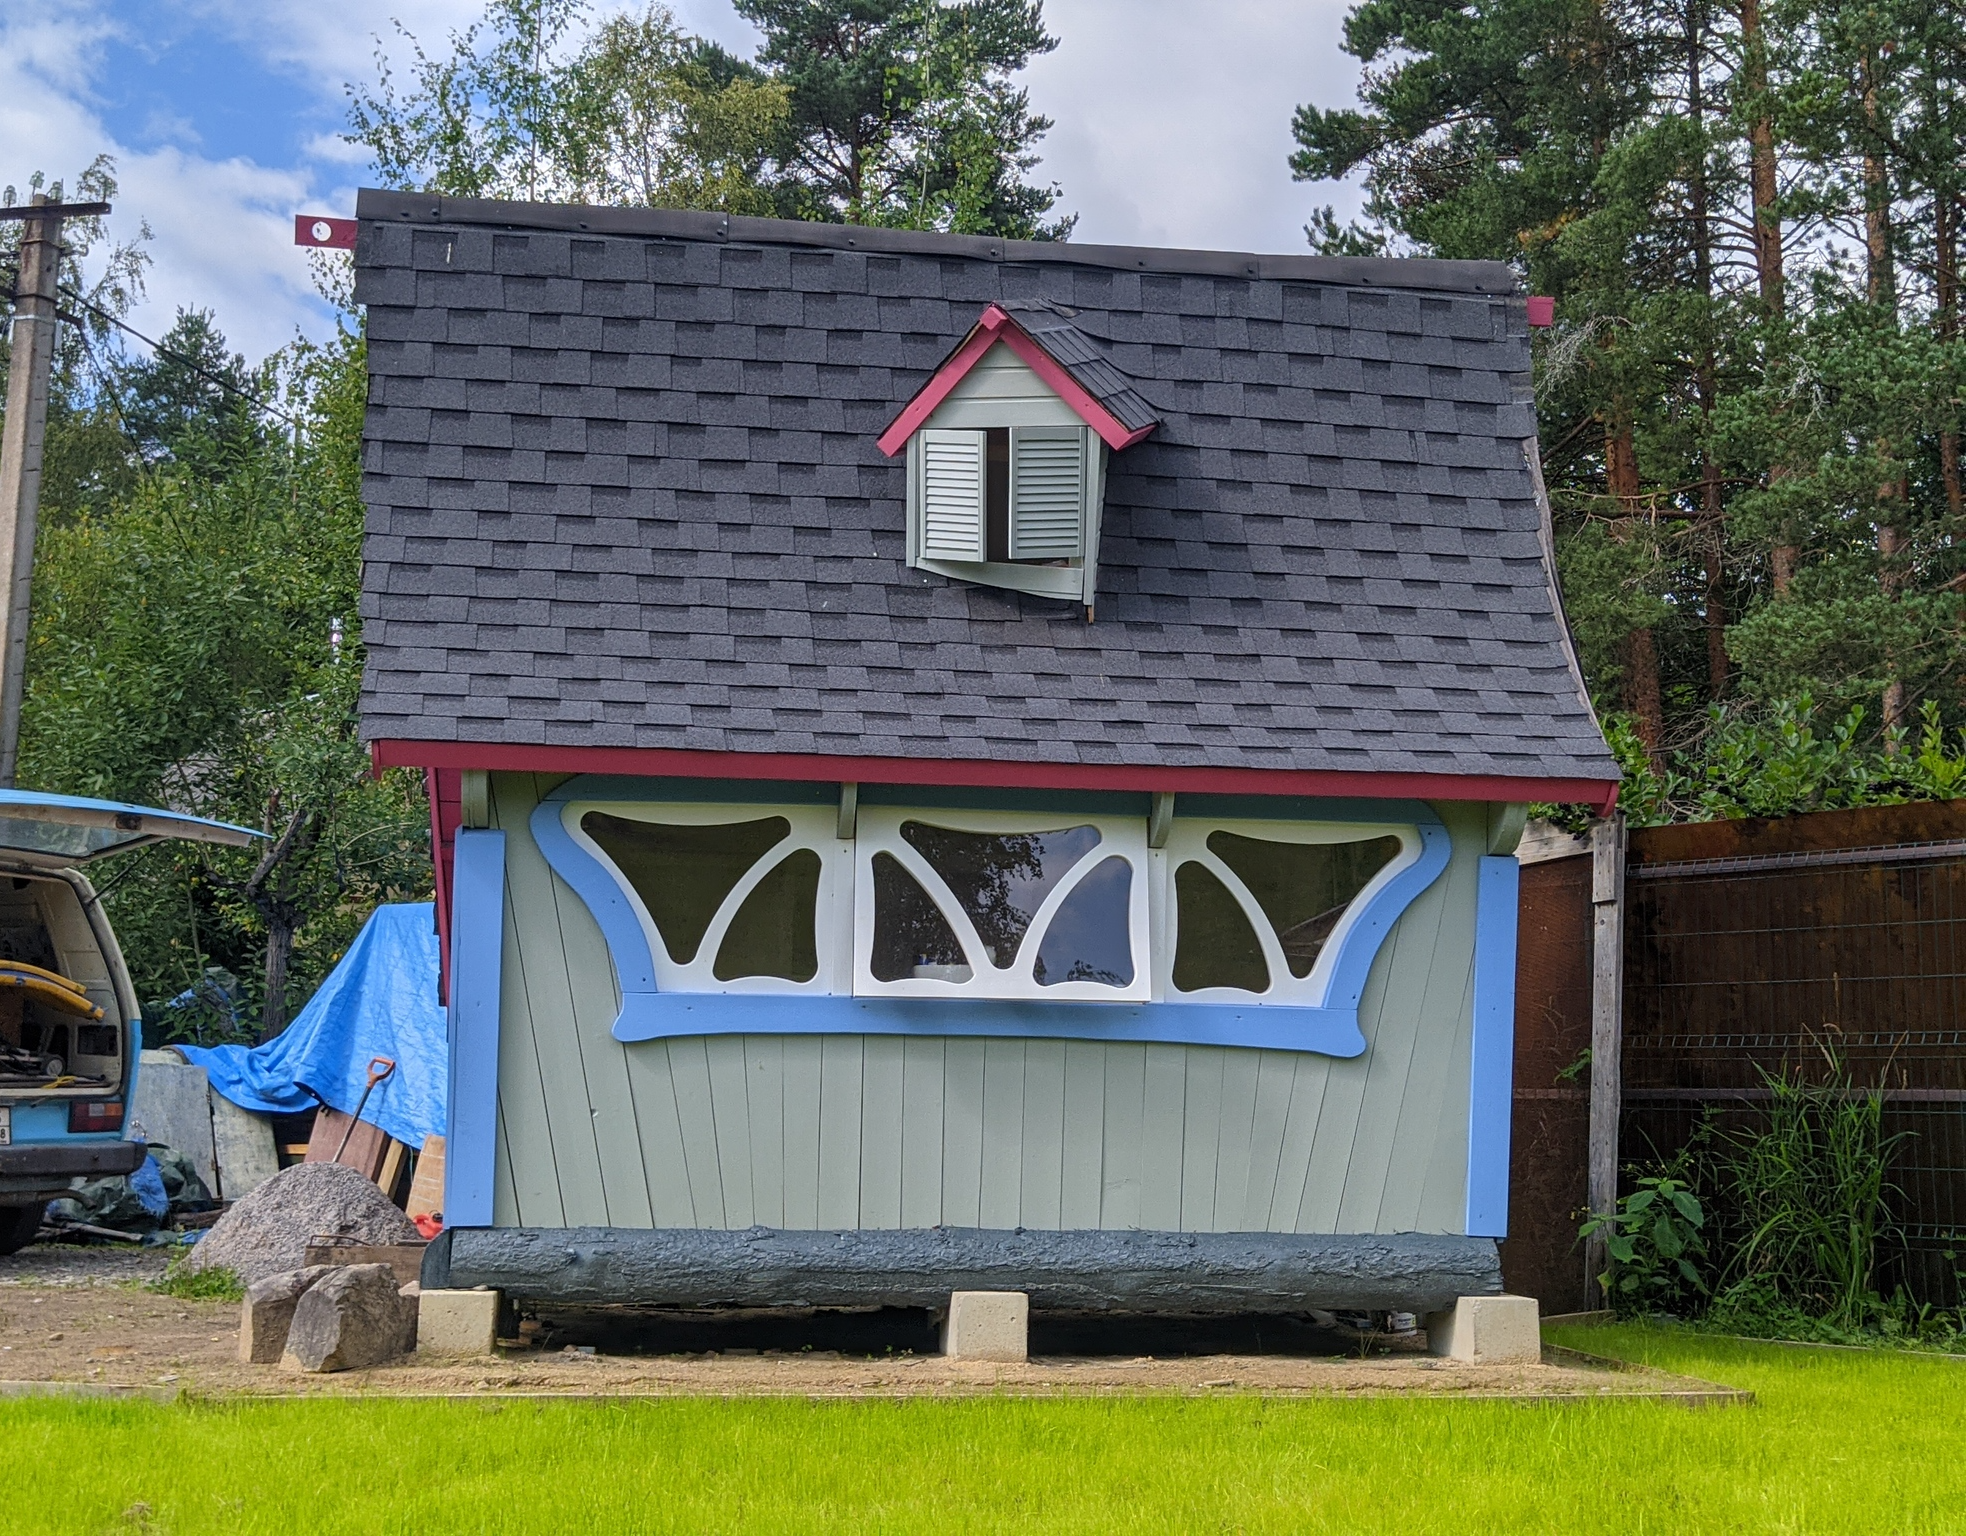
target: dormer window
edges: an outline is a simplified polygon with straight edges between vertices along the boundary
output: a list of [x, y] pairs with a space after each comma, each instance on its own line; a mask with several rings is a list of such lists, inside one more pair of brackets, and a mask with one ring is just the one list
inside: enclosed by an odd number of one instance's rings
[[1138, 441], [1159, 425], [1153, 411], [1089, 338], [1053, 310], [991, 305], [963, 343], [907, 405], [879, 440], [883, 452], [908, 454], [908, 564], [959, 579], [1093, 605], [1108, 454]]

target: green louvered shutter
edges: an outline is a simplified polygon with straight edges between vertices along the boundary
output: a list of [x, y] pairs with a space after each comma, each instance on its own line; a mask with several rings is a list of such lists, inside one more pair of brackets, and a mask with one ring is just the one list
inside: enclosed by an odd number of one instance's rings
[[985, 433], [972, 430], [925, 429], [920, 433], [922, 458], [921, 551], [926, 558], [980, 563], [984, 558], [985, 465]]
[[1083, 555], [1086, 448], [1086, 434], [1083, 428], [1028, 427], [1011, 429], [1010, 557], [1014, 560], [1076, 560]]

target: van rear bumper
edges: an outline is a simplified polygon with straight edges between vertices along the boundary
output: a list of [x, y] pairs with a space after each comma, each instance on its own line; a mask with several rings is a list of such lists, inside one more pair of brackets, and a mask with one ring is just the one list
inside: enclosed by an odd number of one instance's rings
[[29, 1143], [0, 1147], [0, 1204], [25, 1204], [37, 1199], [53, 1199], [66, 1192], [71, 1180], [78, 1176], [94, 1178], [129, 1174], [141, 1165], [148, 1151], [144, 1143], [132, 1141], [74, 1141], [55, 1143]]

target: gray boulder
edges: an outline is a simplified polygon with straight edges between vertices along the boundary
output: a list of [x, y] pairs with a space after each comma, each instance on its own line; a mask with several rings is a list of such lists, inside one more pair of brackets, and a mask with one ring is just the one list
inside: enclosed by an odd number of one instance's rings
[[185, 1264], [189, 1271], [220, 1267], [232, 1270], [244, 1284], [304, 1266], [308, 1241], [319, 1236], [344, 1236], [365, 1244], [388, 1245], [423, 1241], [411, 1220], [358, 1171], [335, 1163], [296, 1164], [268, 1178], [232, 1206], [194, 1247]]
[[324, 1277], [333, 1272], [334, 1266], [316, 1265], [264, 1277], [249, 1286], [242, 1304], [238, 1354], [242, 1363], [273, 1364], [282, 1359], [294, 1311], [302, 1295]]
[[415, 1347], [417, 1302], [401, 1295], [391, 1267], [377, 1263], [337, 1267], [302, 1293], [293, 1313], [281, 1362], [283, 1369], [315, 1373], [365, 1368], [407, 1353]]

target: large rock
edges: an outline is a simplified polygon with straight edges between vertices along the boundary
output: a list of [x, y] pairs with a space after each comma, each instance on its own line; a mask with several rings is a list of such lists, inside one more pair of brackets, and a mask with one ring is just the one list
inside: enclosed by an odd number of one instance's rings
[[220, 1267], [232, 1270], [247, 1285], [268, 1276], [304, 1267], [309, 1239], [328, 1235], [348, 1237], [367, 1244], [388, 1245], [422, 1241], [412, 1221], [361, 1174], [343, 1165], [318, 1163], [291, 1166], [268, 1179], [232, 1206], [195, 1246], [185, 1265], [192, 1271]]
[[388, 1265], [365, 1264], [337, 1267], [301, 1294], [292, 1318], [281, 1363], [284, 1369], [308, 1372], [329, 1372], [368, 1367], [409, 1352], [416, 1344], [417, 1300], [401, 1295], [395, 1275]]
[[243, 1363], [276, 1364], [283, 1356], [294, 1312], [301, 1296], [322, 1278], [333, 1272], [334, 1266], [316, 1265], [264, 1277], [249, 1286], [242, 1304], [238, 1356]]

